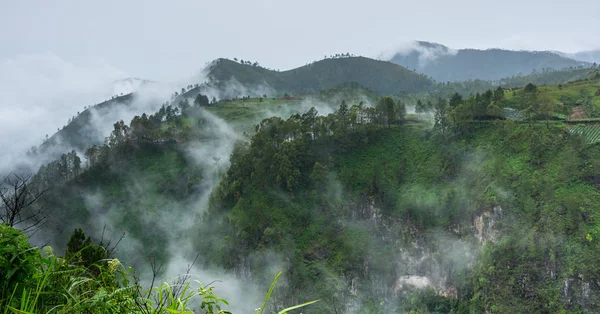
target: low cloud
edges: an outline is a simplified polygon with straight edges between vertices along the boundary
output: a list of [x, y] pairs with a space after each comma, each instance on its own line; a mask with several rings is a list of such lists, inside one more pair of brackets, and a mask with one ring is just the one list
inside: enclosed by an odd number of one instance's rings
[[437, 59], [440, 57], [450, 55], [456, 55], [459, 51], [439, 44], [433, 43], [414, 41], [403, 42], [392, 48], [385, 51], [379, 55], [378, 59], [385, 60], [390, 60], [397, 55], [407, 56], [414, 52], [418, 53], [418, 57], [419, 67], [423, 67], [428, 63]]
[[[46, 135], [50, 137], [67, 124], [70, 119], [90, 106], [91, 119], [79, 134], [90, 144], [102, 143], [105, 137], [109, 135], [116, 121], [123, 120], [127, 123], [136, 115], [144, 113], [152, 114], [179, 88], [206, 78], [203, 72], [176, 83], [161, 83], [132, 78], [128, 78], [128, 74], [101, 60], [90, 60], [80, 63], [69, 62], [53, 54], [43, 54], [27, 55], [0, 61], [0, 140], [0, 146], [4, 148], [0, 153], [0, 174], [15, 171], [33, 172], [42, 164], [54, 159], [58, 155], [76, 148], [81, 157], [84, 152], [57, 137], [55, 147], [50, 148], [45, 155], [32, 158], [26, 156], [27, 150], [42, 143]], [[126, 104], [117, 102], [109, 108], [104, 109], [92, 106], [109, 100], [114, 96], [125, 95], [135, 91], [133, 102]]]
[[110, 97], [113, 90], [112, 82], [125, 77], [126, 73], [99, 60], [86, 64], [75, 64], [68, 62], [53, 54], [42, 54], [38, 55], [29, 55], [0, 61], [0, 131], [3, 135], [0, 139], [0, 144], [8, 151], [22, 150], [32, 145], [39, 144], [45, 134], [53, 134], [57, 128], [63, 126], [72, 115], [78, 111], [82, 111], [84, 106], [91, 104]]

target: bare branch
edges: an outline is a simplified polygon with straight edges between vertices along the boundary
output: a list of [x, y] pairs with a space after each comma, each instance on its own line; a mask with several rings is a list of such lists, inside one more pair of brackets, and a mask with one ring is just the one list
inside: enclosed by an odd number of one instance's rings
[[3, 179], [0, 189], [0, 221], [12, 227], [18, 227], [27, 232], [35, 232], [44, 221], [50, 216], [43, 208], [33, 205], [43, 197], [47, 190], [37, 190], [36, 185], [31, 182], [32, 174], [22, 175], [12, 173]]

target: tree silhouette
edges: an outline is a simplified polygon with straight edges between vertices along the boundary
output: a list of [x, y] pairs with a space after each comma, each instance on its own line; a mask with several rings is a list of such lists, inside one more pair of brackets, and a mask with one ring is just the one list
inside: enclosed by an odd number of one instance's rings
[[34, 204], [43, 196], [46, 191], [37, 189], [36, 185], [31, 182], [32, 175], [19, 175], [12, 173], [5, 178], [3, 183], [4, 187], [0, 189], [0, 221], [11, 227], [17, 227], [26, 232], [35, 232], [40, 225], [49, 217], [48, 213], [42, 208]]

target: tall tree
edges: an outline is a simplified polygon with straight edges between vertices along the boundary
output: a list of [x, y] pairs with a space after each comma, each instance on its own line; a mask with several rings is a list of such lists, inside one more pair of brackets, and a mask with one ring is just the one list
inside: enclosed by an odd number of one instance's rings
[[451, 97], [449, 101], [449, 107], [452, 109], [454, 109], [463, 102], [463, 99], [461, 95], [457, 93], [454, 93]]
[[194, 104], [201, 107], [209, 105], [209, 99], [207, 96], [200, 93], [195, 97]]
[[504, 91], [502, 87], [499, 87], [494, 91], [493, 96], [493, 100], [495, 101], [499, 101], [503, 99], [504, 99]]
[[537, 97], [537, 106], [536, 111], [543, 115], [546, 121], [547, 128], [549, 128], [549, 120], [552, 114], [558, 109], [558, 105], [551, 95], [546, 92], [541, 92]]
[[434, 127], [440, 134], [445, 135], [447, 134], [450, 128], [450, 122], [447, 102], [443, 99], [440, 98], [436, 104], [435, 107], [434, 123]]
[[415, 111], [417, 115], [418, 115], [425, 112], [425, 110], [423, 102], [421, 100], [417, 100], [417, 102], [415, 106]]
[[399, 114], [398, 106], [392, 97], [383, 97], [378, 104], [376, 108], [380, 116], [380, 124], [387, 124], [388, 128], [392, 124], [397, 122]]

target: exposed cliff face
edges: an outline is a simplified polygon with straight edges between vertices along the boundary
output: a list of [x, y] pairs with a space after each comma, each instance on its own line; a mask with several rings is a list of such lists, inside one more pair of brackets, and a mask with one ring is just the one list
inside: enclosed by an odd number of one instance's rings
[[472, 226], [475, 230], [475, 236], [481, 244], [485, 244], [487, 241], [491, 241], [493, 243], [497, 243], [500, 237], [500, 230], [496, 226], [497, 222], [502, 219], [504, 215], [501, 206], [495, 206], [490, 210], [485, 211], [478, 215], [473, 218]]
[[591, 281], [586, 279], [583, 275], [579, 274], [576, 278], [565, 278], [561, 290], [561, 298], [564, 303], [570, 307], [579, 306], [586, 308], [590, 308], [597, 309], [598, 303], [600, 300], [600, 280]]
[[349, 213], [353, 220], [361, 221], [371, 226], [374, 231], [373, 236], [374, 248], [383, 246], [391, 248], [394, 259], [385, 264], [388, 269], [382, 272], [382, 265], [374, 265], [371, 256], [366, 260], [361, 274], [348, 281], [348, 294], [355, 296], [374, 291], [393, 305], [394, 299], [416, 290], [431, 289], [438, 295], [455, 299], [460, 296], [458, 276], [474, 266], [479, 253], [486, 242], [497, 243], [501, 236], [498, 222], [505, 217], [501, 205], [484, 210], [480, 214], [473, 217], [470, 224], [445, 230], [420, 230], [408, 221], [385, 216], [372, 200], [352, 205]]

